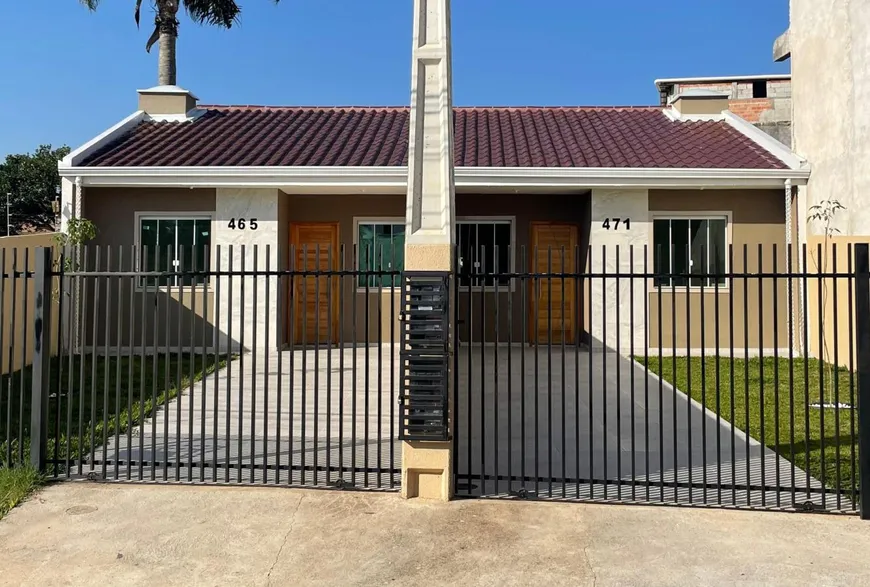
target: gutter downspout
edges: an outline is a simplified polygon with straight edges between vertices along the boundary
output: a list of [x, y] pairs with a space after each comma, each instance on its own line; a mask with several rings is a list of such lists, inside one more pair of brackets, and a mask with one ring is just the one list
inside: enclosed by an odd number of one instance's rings
[[[786, 243], [792, 262], [796, 256], [797, 267], [788, 267], [791, 273], [802, 271], [803, 265], [804, 249], [801, 245], [800, 221], [794, 221], [796, 235], [792, 233], [792, 226], [794, 210], [793, 200], [795, 192], [792, 180], [788, 179], [785, 183], [785, 207], [787, 220], [786, 231]], [[799, 356], [808, 356], [808, 350], [803, 348], [803, 339], [808, 340], [808, 332], [805, 332], [806, 326], [804, 313], [805, 309], [805, 302], [802, 288], [798, 287], [798, 306], [796, 316], [792, 315], [790, 319], [792, 323], [796, 320], [797, 328], [791, 330], [796, 335], [790, 343]], [[791, 277], [788, 281], [788, 290], [789, 300], [793, 299], [794, 294], [793, 287], [793, 281]], [[797, 249], [797, 256], [793, 252], [795, 245]]]

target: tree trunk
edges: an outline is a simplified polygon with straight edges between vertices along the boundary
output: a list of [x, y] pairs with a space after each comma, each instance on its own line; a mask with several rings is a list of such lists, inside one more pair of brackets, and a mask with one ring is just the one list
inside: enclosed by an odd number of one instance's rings
[[176, 69], [176, 49], [177, 35], [166, 32], [161, 32], [159, 40], [158, 71], [158, 85], [176, 85], [177, 80]]

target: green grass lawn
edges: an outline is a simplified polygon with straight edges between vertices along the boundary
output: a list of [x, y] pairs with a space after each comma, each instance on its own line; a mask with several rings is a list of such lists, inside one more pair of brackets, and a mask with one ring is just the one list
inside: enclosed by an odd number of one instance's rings
[[[649, 357], [649, 369], [664, 379], [727, 421], [731, 421], [733, 405], [735, 425], [811, 474], [830, 488], [840, 487], [851, 492], [852, 481], [858, 482], [853, 465], [857, 460], [857, 430], [855, 410], [840, 409], [838, 423], [833, 409], [807, 409], [808, 404], [821, 402], [820, 367], [825, 383], [824, 401], [835, 403], [835, 382], [839, 389], [839, 402], [855, 405], [855, 398], [850, 385], [857, 385], [857, 376], [851, 380], [848, 369], [826, 366], [816, 359], [789, 359], [759, 358], [744, 359], [684, 357], [676, 357], [676, 370], [672, 358]], [[791, 423], [792, 410], [794, 414], [793, 441]], [[733, 363], [733, 400], [731, 393]], [[717, 398], [717, 380], [720, 392]], [[643, 365], [644, 357], [637, 360]]]
[[[47, 459], [75, 459], [102, 445], [104, 440], [126, 431], [151, 416], [156, 408], [171, 400], [190, 385], [191, 378], [196, 382], [226, 365], [226, 357], [196, 355], [192, 362], [188, 353], [179, 358], [173, 354], [168, 359], [164, 356], [140, 358], [136, 357], [73, 357], [71, 378], [69, 357], [52, 359], [50, 396], [48, 407]], [[13, 505], [29, 493], [40, 477], [26, 466], [29, 460], [31, 369], [27, 368], [0, 378], [0, 472], [3, 476], [0, 485], [0, 509], [9, 503]], [[19, 433], [25, 440], [19, 444]], [[49, 465], [49, 474], [55, 470]]]
[[0, 468], [0, 520], [4, 517], [9, 511], [21, 502], [41, 485], [44, 479], [40, 473], [31, 467], [25, 466], [13, 468]]

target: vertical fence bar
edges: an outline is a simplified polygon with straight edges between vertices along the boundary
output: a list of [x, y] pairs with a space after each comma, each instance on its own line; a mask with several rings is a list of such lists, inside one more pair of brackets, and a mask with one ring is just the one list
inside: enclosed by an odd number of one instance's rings
[[[631, 476], [631, 500], [636, 502], [636, 484], [637, 480], [636, 465], [636, 432], [635, 413], [636, 391], [635, 387], [634, 365], [632, 364], [630, 383], [630, 394], [631, 400], [630, 404], [631, 438], [631, 460], [630, 464]], [[634, 262], [634, 245], [630, 243], [629, 248], [629, 334], [630, 338], [629, 343], [629, 357], [631, 361], [635, 361], [635, 302], [634, 297], [636, 272]]]
[[[133, 464], [132, 451], [133, 438], [132, 434], [135, 423], [133, 411], [134, 395], [133, 385], [134, 381], [134, 371], [133, 367], [135, 356], [135, 301], [136, 279], [135, 275], [136, 267], [136, 250], [135, 245], [130, 245], [129, 268], [131, 274], [127, 283], [129, 291], [128, 304], [127, 363], [127, 430], [127, 456], [126, 479], [131, 480]], [[143, 420], [144, 400], [140, 395], [138, 402], [138, 410], [137, 417]], [[141, 451], [137, 460], [141, 469]], [[139, 326], [144, 330], [145, 326], [142, 321]], [[137, 372], [142, 380], [141, 374], [137, 368]]]
[[[269, 451], [269, 386], [270, 354], [274, 348], [270, 341], [271, 312], [270, 297], [271, 283], [273, 276], [271, 262], [271, 245], [267, 244], [265, 252], [265, 289], [264, 293], [265, 301], [264, 345], [263, 376], [263, 436], [262, 445], [263, 449], [262, 460], [262, 484], [268, 483], [269, 465], [268, 459]], [[279, 470], [275, 468], [276, 476]]]
[[[720, 302], [719, 298], [720, 292], [720, 280], [723, 276], [718, 274], [719, 270], [717, 265], [716, 274], [714, 278], [714, 317], [715, 363], [715, 390], [716, 420], [716, 444], [717, 504], [722, 505], [722, 456], [721, 399], [721, 351]], [[724, 251], [719, 251], [717, 247], [714, 253], [716, 260], [720, 252], [724, 255]], [[728, 295], [734, 294], [729, 290]]]
[[[97, 399], [97, 336], [100, 321], [96, 319], [100, 304], [100, 283], [97, 277], [94, 277], [94, 310], [91, 316], [94, 322], [94, 327], [91, 342], [91, 420], [88, 426], [91, 432], [89, 448], [90, 450], [90, 472], [94, 472], [94, 450], [96, 449]], [[94, 261], [94, 269], [99, 272], [102, 267], [100, 260], [100, 247], [97, 245], [96, 257]]]
[[[67, 334], [68, 365], [67, 382], [67, 413], [65, 433], [65, 476], [69, 478], [72, 474], [71, 464], [71, 439], [73, 432], [73, 401], [76, 394], [74, 393], [75, 351], [74, 314], [77, 310], [77, 305], [81, 304], [81, 300], [76, 298], [79, 289], [74, 287], [73, 292], [69, 292], [70, 300], [67, 316], [66, 328]], [[72, 262], [68, 256], [62, 260], [58, 266], [60, 295], [65, 296], [65, 286], [72, 281], [66, 275]], [[2, 289], [2, 280], [0, 280], [0, 300], [4, 300]], [[0, 353], [0, 372], [2, 372], [2, 353]], [[0, 270], [0, 275], [5, 274], [5, 268]], [[60, 322], [59, 326], [63, 328], [64, 324]], [[2, 349], [2, 342], [0, 342], [0, 349]], [[69, 255], [69, 248], [66, 255]]]
[[[154, 305], [153, 309], [152, 322], [154, 326], [154, 337], [152, 341], [152, 380], [151, 393], [152, 409], [154, 414], [151, 419], [151, 449], [150, 454], [151, 472], [151, 481], [156, 480], [157, 474], [156, 470], [157, 464], [157, 430], [156, 419], [158, 400], [158, 363], [160, 355], [159, 346], [160, 326], [158, 300], [159, 300], [160, 277], [154, 277]], [[159, 270], [159, 244], [154, 247], [154, 264], [155, 269]]]
[[[148, 299], [148, 279], [138, 275], [133, 277], [134, 284], [141, 280], [142, 290], [140, 297], [140, 341], [141, 345], [139, 351], [139, 400], [140, 404], [138, 440], [138, 480], [143, 480], [145, 423], [147, 411], [145, 410], [146, 402], [145, 392], [146, 342], [147, 323], [146, 318], [146, 307]], [[148, 246], [144, 245], [141, 250], [141, 263], [138, 267], [138, 272], [146, 272], [149, 267]], [[151, 411], [155, 412], [156, 408], [152, 400]], [[156, 331], [156, 320], [151, 323]], [[130, 341], [133, 346], [133, 337], [131, 332]], [[80, 360], [85, 360], [82, 354]], [[82, 305], [81, 300], [77, 304]], [[131, 310], [131, 316], [135, 313]]]
[[[210, 283], [209, 275], [210, 263], [210, 251], [208, 247], [204, 247], [203, 254], [203, 265], [200, 276], [202, 280], [201, 289], [203, 299], [201, 345], [201, 376], [200, 427], [199, 457], [200, 481], [204, 483], [207, 463], [206, 450], [206, 417], [208, 409], [207, 402], [207, 384], [208, 374], [207, 363], [208, 359], [207, 350], [208, 344], [209, 304], [208, 300]], [[217, 355], [215, 351], [215, 358], [214, 370], [218, 371]], [[215, 437], [212, 442], [217, 442]], [[216, 387], [214, 392], [216, 398]], [[218, 301], [215, 300], [215, 307]]]
[[[51, 308], [52, 304], [51, 283], [52, 248], [37, 248], [36, 255], [35, 277], [34, 340], [34, 350], [32, 364], [30, 442], [30, 461], [32, 466], [40, 471], [44, 470], [46, 455], [47, 425], [51, 352]], [[21, 417], [19, 426], [23, 428], [23, 419]], [[30, 327], [25, 324], [25, 331]], [[18, 444], [23, 444], [23, 439]]]
[[809, 345], [809, 331], [807, 318], [808, 312], [808, 285], [807, 252], [807, 243], [802, 243], [801, 266], [803, 294], [802, 298], [803, 334], [803, 340], [804, 358], [803, 362], [804, 388], [804, 435], [806, 499], [810, 501], [812, 497], [811, 492], [810, 461], [810, 411], [809, 363], [810, 354]]
[[111, 335], [110, 327], [112, 322], [110, 318], [112, 303], [112, 280], [111, 276], [112, 262], [112, 245], [107, 245], [106, 250], [106, 274], [104, 274], [106, 300], [103, 315], [104, 324], [103, 357], [103, 404], [102, 417], [107, 423], [102, 426], [102, 441], [101, 478], [105, 480], [107, 472], [108, 424], [110, 420], [109, 401], [110, 391], [109, 387], [110, 379], [109, 375], [111, 359], [110, 349]]
[[[358, 346], [357, 311], [360, 283], [360, 277], [368, 278], [362, 274], [359, 262], [360, 247], [355, 244], [353, 249], [355, 270], [352, 274], [352, 279], [351, 320], [352, 353], [351, 358], [351, 442], [351, 481], [355, 486], [357, 482], [357, 363]], [[402, 299], [402, 308], [406, 302]]]
[[[190, 277], [190, 328], [189, 339], [190, 343], [189, 356], [190, 364], [188, 368], [189, 385], [188, 392], [187, 467], [187, 481], [192, 483], [193, 477], [194, 455], [194, 427], [195, 415], [194, 408], [195, 402], [196, 364], [196, 300], [197, 294], [196, 273], [198, 269], [196, 249], [192, 244], [190, 251], [190, 264], [193, 272], [181, 277], [182, 280]], [[203, 465], [201, 457], [198, 462], [201, 471]], [[178, 402], [181, 403], [181, 392], [179, 388]]]
[[[529, 319], [521, 319], [520, 371], [520, 468], [521, 490], [525, 493], [527, 476], [526, 463], [526, 387], [525, 383], [526, 367], [526, 345], [530, 343]], [[520, 248], [521, 270], [522, 276], [520, 280], [521, 292], [521, 307], [525, 313], [528, 307], [528, 286], [529, 282], [527, 248], [523, 244]], [[470, 440], [470, 424], [467, 434]], [[467, 393], [471, 395], [470, 388]], [[470, 462], [470, 449], [469, 451], [469, 464]]]
[[[686, 362], [687, 392], [686, 413], [687, 453], [688, 497], [689, 503], [693, 502], [693, 474], [692, 459], [693, 453], [691, 408], [692, 388], [692, 358], [691, 302], [690, 298], [692, 285], [692, 279], [690, 275], [687, 279], [687, 296], [685, 296], [686, 312]], [[700, 341], [699, 348], [701, 379], [701, 404], [706, 410], [706, 392], [704, 363], [705, 359], [704, 346], [705, 329], [703, 277], [698, 279], [699, 289], [700, 314], [699, 318], [700, 330]], [[702, 449], [702, 455], [706, 446], [704, 416], [702, 409], [701, 417], [702, 431], [701, 435]], [[708, 269], [704, 268], [702, 272], [706, 273]], [[704, 258], [702, 246], [701, 257]], [[674, 410], [678, 409], [675, 402]], [[687, 256], [690, 256], [690, 251], [687, 251]], [[676, 322], [676, 313], [673, 318]], [[674, 368], [674, 377], [677, 372]]]
[[582, 333], [580, 326], [585, 305], [581, 303], [581, 281], [580, 276], [583, 270], [581, 261], [579, 244], [574, 246], [574, 300], [573, 304], [575, 336], [573, 343], [574, 349], [574, 392], [575, 432], [575, 467], [574, 471], [575, 485], [575, 498], [580, 498], [581, 466], [580, 439], [580, 371], [579, 367], [580, 357], [580, 348]]
[[[473, 335], [474, 326], [473, 321], [474, 316], [473, 309], [474, 299], [472, 294], [473, 288], [472, 284], [471, 269], [467, 274], [466, 309], [466, 329], [468, 334], [467, 349], [467, 362], [466, 369], [467, 377], [466, 400], [467, 408], [466, 412], [467, 426], [467, 466], [468, 476], [466, 481], [469, 495], [472, 493], [472, 469], [473, 465], [472, 458], [474, 441], [473, 428], [473, 408], [472, 398], [476, 395], [473, 391], [473, 353], [472, 349], [474, 336]], [[468, 261], [473, 263], [474, 257]], [[481, 493], [483, 490], [483, 485], [481, 485]]]
[[[338, 474], [337, 479], [343, 480], [344, 470], [344, 403], [345, 339], [344, 326], [345, 312], [344, 308], [346, 300], [344, 293], [347, 263], [345, 246], [341, 244], [339, 254], [340, 272], [338, 280], [339, 332], [338, 338], [339, 374], [338, 391], [339, 395], [338, 436]], [[356, 287], [351, 278], [351, 284], [352, 290]], [[395, 438], [391, 428], [391, 439]], [[395, 297], [392, 293], [390, 298], [394, 301]], [[391, 441], [391, 449], [395, 443]], [[391, 416], [393, 407], [391, 402]], [[392, 452], [391, 454], [391, 466], [392, 464]], [[391, 427], [393, 422], [391, 417]], [[393, 283], [394, 287], [398, 284]], [[393, 478], [391, 474], [391, 482]]]
[[[664, 410], [663, 406], [664, 390], [663, 331], [663, 308], [662, 295], [665, 285], [665, 280], [673, 281], [674, 277], [670, 274], [670, 270], [666, 273], [662, 271], [662, 267], [658, 265], [655, 269], [659, 282], [654, 284], [656, 292], [657, 308], [658, 361], [657, 365], [659, 370], [658, 383], [658, 403], [659, 415], [658, 419], [659, 427], [658, 435], [659, 445], [659, 498], [661, 502], [665, 502], [665, 494], [664, 487], [665, 483], [664, 438]], [[662, 245], [658, 244], [655, 257], [661, 261]], [[670, 254], [670, 246], [667, 250]], [[592, 422], [590, 417], [590, 427]]]
[[319, 473], [318, 469], [319, 461], [319, 398], [320, 394], [319, 379], [319, 365], [321, 330], [322, 326], [320, 318], [320, 284], [322, 273], [320, 264], [321, 256], [321, 250], [319, 242], [315, 247], [315, 260], [313, 268], [315, 317], [314, 338], [314, 358], [313, 381], [314, 390], [313, 421], [313, 450], [312, 477], [314, 485], [318, 484]]
[[377, 394], [377, 461], [376, 488], [382, 488], [382, 478], [381, 474], [382, 466], [382, 396], [383, 380], [382, 376], [383, 368], [383, 358], [382, 354], [383, 344], [382, 312], [383, 302], [383, 279], [384, 275], [383, 250], [383, 244], [378, 252], [378, 262], [376, 266], [379, 272], [377, 279], [377, 325], [376, 329], [377, 335], [377, 386], [376, 390]]
[[326, 397], [327, 410], [326, 419], [326, 484], [332, 483], [332, 446], [331, 437], [332, 433], [331, 429], [332, 411], [332, 381], [331, 377], [332, 367], [332, 348], [335, 343], [332, 324], [333, 316], [332, 307], [333, 303], [332, 290], [335, 276], [333, 272], [333, 258], [334, 252], [332, 246], [327, 247], [327, 266], [329, 272], [326, 285], [327, 289], [327, 323], [329, 330], [327, 341]]
[[[487, 417], [486, 402], [486, 344], [487, 340], [486, 331], [486, 286], [484, 274], [485, 270], [485, 257], [483, 247], [477, 249], [477, 255], [474, 271], [477, 283], [480, 287], [479, 293], [480, 305], [480, 347], [481, 351], [480, 364], [480, 386], [481, 408], [480, 415], [481, 433], [480, 437], [481, 441], [481, 473], [480, 477], [482, 494], [487, 494], [486, 483], [486, 421]], [[497, 452], [497, 447], [493, 447]]]
[[[649, 264], [648, 245], [644, 244], [643, 249], [643, 284], [644, 314], [644, 432], [644, 465], [645, 499], [649, 503], [651, 482], [650, 475], [650, 433], [649, 420], [650, 416], [649, 401], [649, 348], [650, 338], [649, 325], [650, 321], [649, 294]], [[661, 321], [660, 313], [658, 319], [659, 325]]]
[[[23, 301], [23, 325], [21, 355], [21, 369], [19, 369], [19, 447], [18, 463], [23, 463], [25, 459], [23, 438], [24, 434], [24, 424], [25, 418], [24, 414], [25, 396], [26, 391], [23, 370], [26, 360], [26, 353], [28, 348], [28, 329], [30, 316], [28, 310], [29, 303], [28, 286], [28, 272], [30, 268], [30, 249], [25, 247], [24, 254], [24, 264], [23, 271], [18, 274], [18, 278], [21, 282], [23, 289], [22, 295]], [[43, 455], [43, 462], [46, 456]]]
[[[513, 300], [516, 280], [512, 275], [507, 284], [507, 356], [507, 403], [508, 409], [507, 434], [508, 438], [507, 449], [507, 488], [509, 494], [513, 488], [513, 417], [513, 365], [512, 361], [513, 349]], [[507, 251], [507, 259], [513, 259], [514, 249], [508, 244]], [[513, 273], [509, 260], [509, 266], [503, 269]]]
[[175, 399], [176, 438], [175, 444], [174, 469], [175, 481], [180, 481], [182, 477], [181, 472], [182, 460], [182, 419], [183, 415], [182, 408], [182, 384], [184, 373], [183, 333], [184, 313], [184, 299], [185, 294], [183, 270], [185, 266], [185, 248], [182, 244], [178, 249], [178, 259], [174, 266], [174, 280], [178, 287], [176, 349], [175, 356], [176, 360]]
[[[616, 422], [616, 459], [617, 499], [622, 500], [622, 485], [620, 481], [622, 476], [621, 435], [621, 397], [622, 393], [621, 380], [621, 370], [619, 365], [621, 348], [621, 336], [622, 324], [620, 312], [621, 301], [620, 290], [620, 273], [621, 269], [620, 256], [620, 248], [617, 244], [615, 248], [615, 260], [616, 276], [614, 277], [615, 297], [616, 302], [615, 349], [614, 365], [616, 373], [616, 412], [615, 416]], [[609, 480], [605, 474], [604, 482], [606, 491]], [[604, 426], [606, 430], [607, 423], [605, 418]]]
[[541, 288], [540, 278], [538, 270], [538, 259], [539, 249], [537, 244], [534, 248], [532, 265], [531, 269], [534, 275], [533, 288], [534, 309], [533, 314], [534, 358], [534, 456], [534, 471], [535, 495], [539, 492], [540, 470], [540, 436], [539, 432], [540, 416], [540, 405], [538, 389], [540, 380], [539, 373], [539, 364], [540, 330], [539, 323]]
[[[833, 322], [833, 376], [834, 406], [835, 442], [835, 470], [836, 508], [840, 511], [842, 504], [841, 469], [841, 454], [839, 438], [841, 433], [840, 428], [839, 376], [840, 372], [839, 347], [838, 283], [839, 278], [835, 276], [839, 274], [837, 258], [837, 244], [832, 242], [832, 262], [834, 277], [832, 278], [833, 292], [832, 316]], [[826, 431], [822, 429], [822, 437]]]
[[289, 321], [288, 325], [289, 369], [289, 394], [288, 398], [289, 408], [288, 431], [288, 484], [292, 484], [294, 467], [293, 450], [294, 445], [295, 391], [295, 353], [294, 346], [296, 337], [295, 304], [296, 306], [297, 285], [296, 264], [297, 250], [295, 245], [291, 245], [289, 260], [289, 294], [288, 299]]
[[779, 290], [777, 277], [778, 273], [778, 264], [777, 243], [772, 244], [772, 270], [773, 278], [772, 282], [773, 300], [772, 322], [774, 363], [774, 445], [776, 449], [775, 471], [776, 499], [776, 508], [781, 507], [781, 470], [779, 453], [780, 449], [780, 394], [779, 335], [780, 323], [778, 319], [779, 300]]
[[[566, 466], [566, 397], [567, 393], [566, 382], [566, 341], [567, 333], [565, 319], [566, 308], [565, 301], [565, 275], [568, 271], [565, 264], [565, 248], [563, 244], [561, 248], [560, 280], [561, 292], [561, 330], [560, 335], [561, 351], [561, 429], [560, 433], [562, 442], [561, 450], [562, 464], [562, 498], [567, 497], [566, 490], [567, 492], [566, 481], [567, 477]], [[498, 363], [496, 360], [496, 370]]]
[[870, 499], [866, 499], [870, 493], [870, 245], [862, 243], [855, 245], [855, 262], [856, 324], [858, 364], [858, 448], [859, 458], [858, 467], [860, 494], [860, 517], [864, 520], [870, 520]]
[[300, 314], [301, 330], [301, 344], [302, 348], [301, 359], [301, 398], [300, 415], [301, 419], [300, 426], [301, 431], [300, 444], [300, 481], [304, 486], [306, 477], [306, 435], [307, 413], [306, 407], [307, 401], [307, 349], [308, 341], [307, 332], [308, 280], [310, 275], [309, 270], [309, 253], [307, 244], [303, 244], [302, 263], [300, 270], [302, 274], [302, 298]]
[[735, 381], [735, 369], [734, 342], [735, 338], [734, 323], [734, 300], [736, 293], [736, 280], [733, 276], [734, 272], [734, 253], [733, 244], [728, 244], [728, 267], [732, 275], [728, 284], [730, 289], [729, 298], [729, 347], [730, 351], [729, 370], [730, 413], [731, 451], [731, 506], [737, 506], [737, 485], [736, 466], [737, 462], [736, 449], [736, 432]]
[[[677, 406], [678, 394], [676, 386], [672, 386], [672, 422], [673, 458], [673, 499], [675, 503], [679, 501], [679, 490], [678, 421]], [[672, 276], [671, 283], [671, 342], [672, 350], [671, 361], [673, 374], [678, 373], [677, 349], [677, 339], [678, 331], [677, 326], [676, 285], [676, 281]], [[672, 259], [676, 261], [677, 255], [677, 246], [673, 244], [672, 251]], [[690, 285], [690, 278], [688, 274], [685, 277], [687, 290]], [[671, 272], [675, 268], [672, 262]], [[691, 358], [692, 357], [687, 357], [687, 361]]]
[[[256, 473], [256, 446], [257, 440], [256, 436], [257, 398], [257, 348], [259, 343], [258, 334], [258, 321], [255, 314], [261, 310], [258, 303], [258, 292], [260, 288], [260, 280], [257, 273], [259, 269], [259, 244], [253, 244], [252, 253], [252, 265], [251, 270], [253, 299], [252, 300], [253, 316], [251, 316], [253, 324], [252, 332], [250, 368], [251, 372], [250, 409], [251, 414], [250, 421], [249, 483], [254, 484]], [[240, 422], [244, 419], [240, 413]], [[245, 308], [243, 300], [241, 307]], [[263, 471], [264, 477], [267, 472]], [[264, 413], [266, 408], [264, 403]]]
[[827, 248], [823, 251], [822, 244], [818, 242], [816, 258], [816, 274], [818, 323], [818, 351], [819, 397], [818, 401], [820, 432], [819, 430], [820, 461], [821, 505], [826, 510], [826, 491], [825, 440], [826, 387], [825, 368], [828, 360], [825, 327], [827, 306], [826, 291], [824, 284], [824, 273], [825, 263], [822, 259], [823, 254], [827, 255]]
[[790, 274], [788, 292], [788, 311], [789, 315], [788, 326], [788, 338], [789, 348], [788, 352], [789, 364], [789, 428], [790, 462], [791, 476], [790, 480], [792, 505], [796, 505], [796, 475], [795, 452], [795, 429], [794, 358], [795, 338], [794, 325], [795, 315], [793, 283], [794, 279], [793, 274], [795, 270], [794, 263], [794, 245], [789, 244], [787, 252], [788, 256], [787, 261], [788, 273]]
[[[121, 403], [121, 348], [123, 305], [123, 280], [120, 275], [116, 278], [117, 292], [116, 332], [115, 349], [115, 370], [114, 435], [114, 479], [119, 480], [119, 468], [121, 457], [120, 453]], [[118, 245], [118, 251], [117, 270], [119, 274], [123, 271], [123, 245]], [[60, 398], [60, 392], [57, 397]]]
[[226, 400], [225, 423], [224, 478], [225, 482], [230, 482], [231, 456], [231, 447], [232, 443], [231, 432], [232, 386], [233, 356], [233, 348], [235, 344], [233, 337], [233, 311], [234, 307], [233, 292], [234, 279], [233, 275], [234, 257], [234, 246], [229, 244], [228, 252], [227, 303], [227, 354], [228, 352], [226, 371]]
[[[394, 473], [395, 465], [395, 420], [396, 392], [396, 333], [395, 328], [396, 324], [395, 289], [399, 284], [397, 278], [401, 275], [396, 273], [395, 247], [392, 247], [390, 267], [391, 271], [390, 280], [391, 285], [389, 294], [390, 298], [390, 401], [390, 437], [389, 466], [390, 472], [389, 477], [391, 489], [395, 487], [395, 477]], [[454, 386], [454, 408], [458, 405], [456, 393], [457, 386]], [[455, 321], [451, 338], [456, 337]], [[454, 439], [457, 435], [455, 428], [455, 414], [454, 417]], [[456, 317], [456, 310], [454, 305], [452, 311]], [[451, 347], [451, 351], [455, 352], [455, 348]], [[455, 344], [455, 338], [450, 342]], [[451, 278], [455, 278], [455, 271]], [[455, 369], [455, 364], [450, 367]], [[454, 450], [454, 456], [458, 452]]]
[[849, 341], [848, 345], [849, 359], [849, 402], [850, 408], [849, 412], [850, 426], [850, 444], [851, 485], [850, 497], [853, 510], [857, 504], [857, 489], [856, 484], [858, 480], [855, 444], [856, 440], [856, 429], [855, 376], [855, 322], [856, 316], [853, 310], [854, 302], [854, 283], [856, 279], [853, 269], [853, 244], [847, 244], [847, 272], [849, 276], [847, 280], [848, 306], [848, 329]]
[[498, 245], [494, 245], [493, 288], [494, 294], [493, 298], [495, 331], [493, 351], [493, 373], [494, 379], [493, 383], [494, 435], [494, 471], [495, 493], [497, 496], [500, 492], [499, 465], [499, 452], [500, 448], [499, 435], [499, 402], [498, 398], [499, 384], [498, 372], [499, 370], [498, 347], [499, 343], [499, 308], [500, 304], [499, 291]]
[[608, 452], [607, 416], [608, 394], [607, 388], [608, 374], [607, 363], [608, 349], [607, 326], [607, 293], [606, 276], [607, 260], [606, 245], [602, 245], [601, 252], [601, 283], [602, 347], [602, 372], [601, 376], [602, 386], [602, 424], [604, 432], [602, 436], [603, 459], [603, 474], [602, 478], [603, 488], [603, 499], [608, 500], [608, 463], [609, 459]]
[[[757, 281], [758, 297], [758, 332], [757, 337], [759, 352], [758, 362], [759, 366], [759, 408], [760, 440], [761, 444], [760, 465], [761, 505], [766, 508], [766, 458], [765, 413], [764, 344], [764, 300], [763, 296], [764, 286], [763, 277], [759, 276]], [[763, 245], [758, 243], [758, 265], [757, 270], [759, 275], [763, 275]]]
[[[284, 264], [279, 249], [276, 255], [278, 269], [276, 299], [278, 306], [278, 326], [276, 330], [277, 341], [276, 404], [275, 469], [275, 484], [279, 485], [281, 481], [282, 462], [281, 455], [283, 407], [283, 396], [284, 392], [283, 379], [283, 363], [284, 347], [287, 341], [288, 330], [286, 321], [287, 317], [285, 287], [286, 278]], [[290, 462], [291, 468], [288, 473], [292, 470], [292, 462]]]
[[749, 355], [749, 285], [748, 244], [744, 243], [743, 248], [743, 287], [744, 291], [743, 300], [743, 332], [744, 336], [743, 353], [743, 364], [744, 368], [743, 377], [744, 399], [745, 447], [745, 460], [746, 472], [745, 491], [746, 505], [751, 505], [751, 464], [750, 441], [751, 436], [750, 415], [750, 375], [749, 368], [750, 364]]
[[[59, 276], [57, 289], [54, 288], [54, 275], [60, 273], [50, 266], [52, 286], [52, 300], [57, 299], [59, 320], [58, 321], [58, 330], [56, 334], [58, 342], [57, 355], [56, 404], [56, 416], [53, 443], [52, 460], [53, 464], [52, 475], [58, 478], [59, 453], [61, 442], [63, 403], [65, 395], [63, 387], [64, 339], [62, 332], [65, 307], [63, 297], [63, 290], [61, 278]], [[65, 256], [64, 249], [60, 249], [59, 263], [63, 264]], [[66, 403], [69, 404], [69, 398]]]
[[241, 484], [243, 473], [244, 415], [244, 384], [245, 372], [244, 368], [245, 362], [245, 327], [244, 310], [246, 302], [245, 294], [247, 278], [246, 270], [247, 254], [246, 245], [241, 245], [239, 300], [238, 308], [242, 310], [240, 314], [241, 318], [239, 326], [239, 339], [238, 378], [239, 382], [237, 404], [238, 402], [237, 451], [236, 459], [237, 463], [237, 482]]
[[[364, 453], [363, 480], [364, 487], [369, 487], [370, 459], [370, 448], [369, 444], [370, 424], [370, 309], [371, 283], [371, 273], [366, 276], [365, 293], [364, 336], [364, 355], [365, 359], [364, 366]], [[374, 253], [368, 244], [366, 250], [367, 267], [371, 272], [373, 265], [374, 257]]]
[[166, 246], [166, 266], [165, 270], [166, 288], [164, 296], [165, 302], [164, 307], [165, 323], [164, 344], [165, 362], [163, 368], [163, 376], [164, 384], [162, 406], [163, 404], [163, 444], [162, 465], [163, 481], [168, 481], [169, 445], [169, 430], [170, 410], [169, 406], [171, 359], [171, 321], [170, 312], [172, 305], [172, 288], [175, 278], [171, 273], [175, 270], [172, 266], [175, 256], [171, 245]]

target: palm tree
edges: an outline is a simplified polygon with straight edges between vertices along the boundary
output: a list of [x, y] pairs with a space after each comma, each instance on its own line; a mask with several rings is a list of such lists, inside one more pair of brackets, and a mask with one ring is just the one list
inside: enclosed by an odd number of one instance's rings
[[[177, 15], [180, 5], [183, 4], [190, 18], [197, 23], [214, 25], [228, 29], [236, 22], [241, 10], [235, 0], [153, 0], [155, 13], [154, 29], [146, 45], [146, 51], [150, 53], [152, 46], [159, 41], [158, 71], [158, 85], [176, 85], [176, 45], [179, 22]], [[90, 10], [96, 10], [102, 0], [79, 0]], [[143, 0], [135, 0], [135, 10], [134, 17], [138, 28], [140, 20], [140, 11]], [[280, 0], [273, 0], [276, 4]]]

